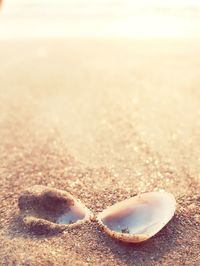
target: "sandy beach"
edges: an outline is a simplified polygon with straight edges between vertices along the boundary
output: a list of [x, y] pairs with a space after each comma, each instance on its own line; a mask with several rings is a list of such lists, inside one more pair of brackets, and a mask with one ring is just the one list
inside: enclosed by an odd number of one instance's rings
[[[103, 265], [107, 266], [158, 265], [200, 265], [199, 247], [200, 215], [199, 203], [200, 173], [200, 41], [190, 40], [157, 40], [105, 39], [78, 39], [65, 39], [1, 40], [0, 45], [0, 209], [0, 265]], [[168, 225], [152, 238], [142, 244], [125, 244], [111, 238], [101, 231], [95, 222], [90, 222], [68, 231], [54, 235], [38, 235], [27, 230], [19, 221], [18, 197], [24, 189], [36, 184], [66, 190], [82, 201], [95, 214], [117, 202], [143, 192], [165, 190], [173, 193], [177, 201], [177, 209], [175, 215]]]

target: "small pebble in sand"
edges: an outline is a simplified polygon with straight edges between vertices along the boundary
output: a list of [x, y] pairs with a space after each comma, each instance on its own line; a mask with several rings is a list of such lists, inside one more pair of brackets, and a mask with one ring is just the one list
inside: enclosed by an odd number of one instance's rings
[[154, 235], [158, 232], [170, 221], [174, 214], [176, 206], [176, 202], [174, 197], [172, 194], [165, 192], [151, 192], [149, 193], [145, 193], [120, 202], [113, 205], [114, 206], [109, 207], [97, 216], [97, 220], [102, 229], [110, 236], [125, 242], [131, 242], [133, 243], [145, 241]]

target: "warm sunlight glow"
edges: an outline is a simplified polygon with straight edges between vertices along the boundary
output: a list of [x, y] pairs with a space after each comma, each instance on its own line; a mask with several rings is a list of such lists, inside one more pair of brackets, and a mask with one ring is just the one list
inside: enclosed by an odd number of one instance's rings
[[139, 1], [129, 0], [120, 0], [116, 1], [110, 0], [42, 0], [31, 0], [27, 1], [23, 0], [5, 0], [3, 6], [0, 18], [0, 37], [8, 38], [24, 36], [28, 37], [39, 36], [92, 36], [96, 37], [103, 36], [148, 37], [199, 37], [200, 33], [200, 4], [199, 0], [143, 0]]

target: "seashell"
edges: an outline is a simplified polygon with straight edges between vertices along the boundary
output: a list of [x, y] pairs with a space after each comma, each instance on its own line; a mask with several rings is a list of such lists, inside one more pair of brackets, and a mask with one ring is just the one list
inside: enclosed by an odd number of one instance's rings
[[106, 209], [97, 216], [98, 223], [103, 230], [110, 236], [125, 242], [129, 242], [136, 243], [144, 241], [155, 235], [157, 233], [170, 221], [174, 214], [175, 210], [176, 202], [174, 197], [171, 193], [163, 192], [152, 192], [148, 193], [145, 193], [117, 203], [110, 207]]
[[22, 193], [18, 200], [18, 205], [20, 209], [22, 219], [25, 225], [30, 229], [40, 234], [51, 232], [57, 232], [62, 231], [68, 228], [72, 228], [81, 224], [91, 219], [92, 214], [79, 200], [75, 199], [72, 195], [67, 192], [61, 190], [50, 188], [45, 186], [35, 185]]

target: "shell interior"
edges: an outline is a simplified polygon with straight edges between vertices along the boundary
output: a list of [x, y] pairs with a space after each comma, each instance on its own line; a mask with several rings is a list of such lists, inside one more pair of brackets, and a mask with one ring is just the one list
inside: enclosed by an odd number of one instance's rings
[[77, 222], [79, 220], [80, 220], [84, 219], [86, 215], [85, 214], [85, 213], [80, 207], [76, 206], [71, 206], [67, 211], [63, 213], [58, 216], [55, 222], [59, 224], [71, 224]]
[[[108, 230], [113, 231], [120, 234], [141, 235], [146, 235], [146, 239], [152, 236], [162, 229], [165, 225], [172, 217], [174, 213], [175, 209], [175, 200], [172, 194], [165, 192], [152, 192], [150, 193], [145, 193], [139, 196], [134, 197], [116, 204], [108, 208], [101, 213], [100, 213], [98, 218], [101, 224]], [[112, 232], [109, 233], [112, 234]]]
[[66, 192], [61, 190], [53, 189], [47, 187], [41, 186], [34, 186], [21, 195], [19, 199], [19, 207], [22, 213], [26, 216], [34, 217], [36, 219], [41, 219], [53, 223], [60, 225], [74, 224], [79, 221], [86, 219], [90, 216], [90, 211], [81, 203], [77, 200], [73, 198], [73, 196]]

